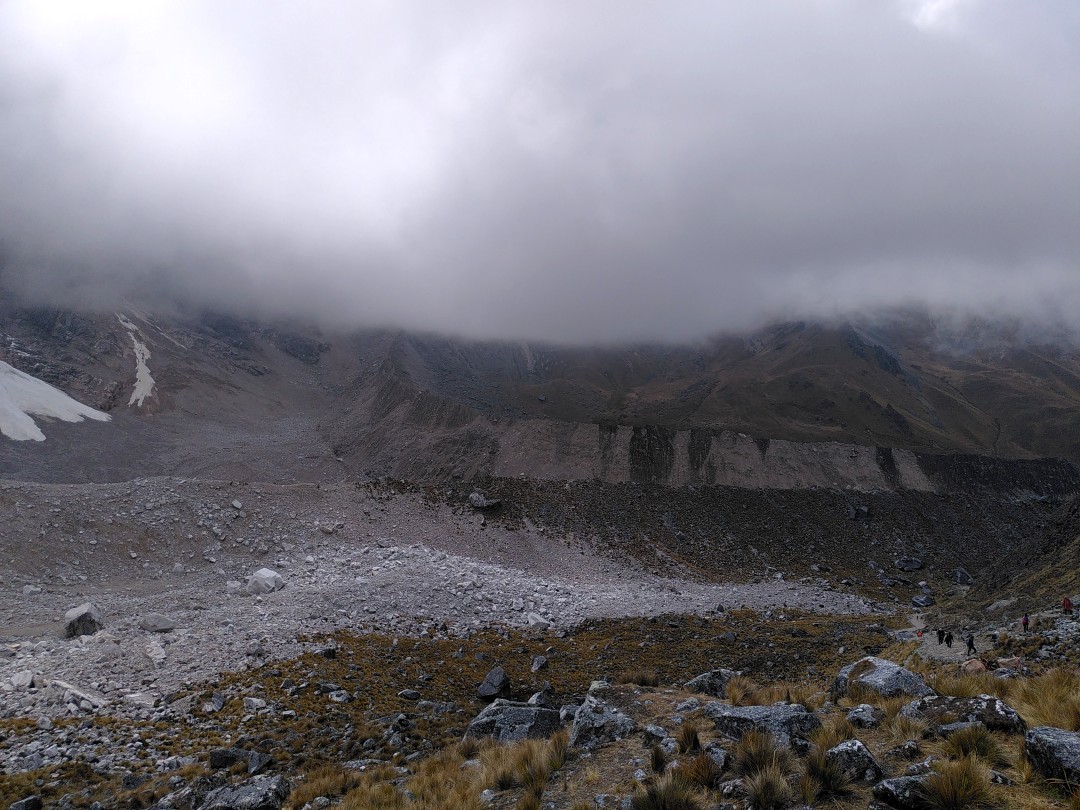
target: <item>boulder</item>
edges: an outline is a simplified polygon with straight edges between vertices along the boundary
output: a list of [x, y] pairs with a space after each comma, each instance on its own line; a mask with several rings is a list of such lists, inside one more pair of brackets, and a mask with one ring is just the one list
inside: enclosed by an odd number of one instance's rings
[[284, 587], [284, 581], [280, 574], [273, 570], [268, 568], [263, 568], [258, 570], [249, 577], [243, 589], [250, 595], [256, 595], [270, 593], [280, 590]]
[[867, 656], [841, 669], [831, 689], [834, 699], [846, 694], [851, 687], [856, 685], [870, 690], [885, 697], [894, 697], [902, 695], [920, 697], [935, 694], [922, 677], [893, 662], [872, 656]]
[[914, 557], [903, 557], [896, 560], [894, 564], [897, 569], [907, 572], [912, 572], [923, 568], [923, 562], [921, 559]]
[[975, 579], [964, 568], [958, 567], [951, 572], [951, 578], [953, 582], [959, 585], [966, 586], [974, 585]]
[[35, 676], [32, 670], [22, 670], [13, 674], [10, 678], [12, 685], [15, 690], [29, 689], [34, 685]]
[[919, 608], [927, 608], [936, 604], [936, 600], [932, 596], [925, 594], [919, 594], [911, 598], [912, 605]]
[[283, 776], [257, 776], [238, 785], [219, 788], [208, 793], [198, 810], [279, 810], [291, 791], [291, 785]]
[[37, 795], [32, 795], [9, 805], [9, 810], [42, 810], [43, 806], [42, 800]]
[[901, 709], [900, 714], [906, 718], [922, 720], [941, 726], [961, 722], [980, 722], [991, 730], [1020, 733], [1026, 729], [1026, 724], [1013, 708], [995, 696], [984, 694], [969, 698], [938, 695], [924, 697], [908, 704]]
[[788, 745], [802, 752], [809, 749], [806, 739], [811, 732], [822, 725], [817, 715], [798, 704], [779, 704], [768, 706], [733, 706], [717, 702], [710, 702], [703, 709], [706, 716], [713, 720], [717, 731], [724, 736], [737, 741], [749, 730], [768, 731], [780, 744]]
[[1020, 671], [1023, 667], [1023, 659], [1018, 656], [1013, 656], [998, 658], [997, 662], [999, 669], [1006, 669], [1016, 671]]
[[986, 672], [987, 668], [985, 664], [980, 659], [975, 658], [964, 661], [960, 666], [961, 671], [970, 675]]
[[702, 674], [686, 682], [685, 687], [688, 691], [719, 697], [724, 697], [728, 683], [734, 677], [742, 674], [741, 671], [719, 668]]
[[871, 784], [879, 780], [882, 774], [882, 770], [869, 750], [862, 742], [856, 739], [852, 739], [843, 742], [826, 751], [825, 755], [827, 760], [834, 763], [844, 771], [852, 781], [861, 782]]
[[65, 633], [67, 638], [74, 638], [85, 635], [92, 635], [100, 630], [103, 625], [103, 620], [100, 612], [93, 603], [88, 602], [67, 611], [64, 618], [65, 624]]
[[590, 689], [590, 693], [575, 713], [571, 733], [570, 744], [576, 747], [589, 749], [624, 738], [636, 731], [637, 725], [633, 719], [602, 698], [604, 689]]
[[1044, 726], [1030, 729], [1025, 736], [1024, 749], [1025, 754], [1038, 773], [1048, 778], [1062, 780], [1073, 785], [1080, 784], [1080, 733]]
[[482, 493], [474, 491], [468, 497], [469, 502], [474, 508], [482, 510], [495, 508], [501, 504], [501, 499], [489, 498]]
[[925, 776], [902, 776], [881, 781], [873, 786], [872, 791], [874, 798], [898, 810], [923, 810], [926, 806], [923, 800]]
[[853, 726], [864, 728], [876, 728], [882, 723], [885, 717], [885, 712], [881, 709], [875, 706], [863, 703], [850, 710], [847, 715], [847, 719]]
[[142, 630], [149, 632], [156, 632], [161, 633], [170, 632], [176, 628], [176, 622], [170, 618], [158, 613], [150, 613], [140, 619], [139, 625]]
[[510, 694], [511, 684], [509, 677], [502, 667], [496, 667], [487, 673], [484, 680], [477, 689], [477, 693], [480, 698], [486, 700], [492, 700], [498, 698], [505, 698]]
[[538, 705], [533, 705], [501, 699], [496, 699], [471, 721], [465, 733], [465, 737], [491, 737], [501, 743], [515, 742], [526, 739], [548, 738], [560, 728], [560, 714], [558, 710]]

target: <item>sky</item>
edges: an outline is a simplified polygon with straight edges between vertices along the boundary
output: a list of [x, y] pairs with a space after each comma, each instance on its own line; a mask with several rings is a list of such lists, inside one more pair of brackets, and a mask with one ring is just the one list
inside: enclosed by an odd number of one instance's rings
[[0, 6], [0, 271], [8, 289], [62, 306], [114, 307], [124, 300], [166, 299], [240, 314], [311, 319], [336, 327], [390, 326], [479, 337], [576, 342], [689, 339], [781, 319], [827, 317], [881, 307], [923, 304], [1036, 319], [1080, 320], [1080, 5], [1073, 0], [714, 0], [708, 2], [323, 0], [311, 4], [276, 0], [6, 0]]

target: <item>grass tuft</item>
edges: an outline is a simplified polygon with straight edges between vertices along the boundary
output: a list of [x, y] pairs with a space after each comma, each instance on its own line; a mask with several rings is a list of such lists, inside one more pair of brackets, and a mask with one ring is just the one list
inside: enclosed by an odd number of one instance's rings
[[650, 751], [650, 766], [654, 773], [661, 774], [665, 771], [667, 765], [667, 761], [665, 753], [659, 744], [654, 744]]
[[794, 798], [794, 792], [783, 769], [774, 763], [745, 778], [744, 785], [748, 805], [756, 810], [782, 810], [790, 805]]
[[696, 752], [701, 749], [700, 734], [698, 726], [692, 722], [686, 722], [681, 725], [677, 731], [675, 736], [678, 746], [679, 752], [683, 754]]
[[631, 799], [631, 810], [702, 810], [702, 804], [694, 792], [692, 787], [674, 774], [667, 774], [646, 787], [644, 791], [638, 791]]
[[855, 727], [843, 715], [831, 719], [814, 731], [809, 735], [810, 741], [825, 751], [841, 743], [856, 737]]
[[660, 681], [658, 673], [654, 670], [627, 670], [622, 672], [616, 677], [615, 682], [619, 684], [633, 684], [648, 687], [655, 687], [659, 686]]
[[675, 774], [689, 785], [707, 790], [715, 788], [720, 782], [722, 778], [722, 769], [707, 753], [702, 752], [680, 764]]
[[992, 789], [987, 769], [973, 757], [967, 757], [959, 760], [940, 763], [924, 783], [923, 788], [925, 801], [932, 810], [973, 810], [990, 806], [992, 799]]
[[1010, 764], [1001, 747], [990, 732], [984, 726], [970, 726], [954, 732], [945, 740], [942, 746], [943, 753], [951, 759], [959, 759], [972, 756], [982, 760], [991, 766], [1004, 766]]
[[804, 780], [817, 786], [817, 794], [815, 798], [836, 798], [848, 795], [851, 791], [851, 781], [837, 762], [829, 759], [826, 755], [827, 750], [819, 745], [814, 745], [803, 763], [804, 771]]
[[776, 768], [785, 774], [791, 770], [793, 759], [790, 750], [777, 744], [772, 735], [766, 732], [754, 730], [744, 734], [735, 746], [732, 753], [732, 769], [738, 776], [749, 777], [769, 768]]

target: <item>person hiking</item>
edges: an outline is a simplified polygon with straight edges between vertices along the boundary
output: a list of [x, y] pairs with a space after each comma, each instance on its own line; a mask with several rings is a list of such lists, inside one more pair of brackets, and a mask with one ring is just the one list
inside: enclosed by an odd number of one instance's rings
[[937, 636], [937, 642], [939, 646], [944, 642], [945, 635], [945, 631], [939, 628], [936, 632]]
[[1072, 615], [1073, 605], [1071, 600], [1067, 595], [1062, 601], [1062, 608], [1064, 613], [1068, 615]]
[[977, 652], [973, 633], [969, 633], [966, 637], [965, 640], [967, 647], [967, 652], [970, 654], [976, 654]]
[[951, 649], [953, 640], [953, 635], [951, 631], [947, 631], [944, 637], [944, 641], [947, 647], [947, 648]]
[[1029, 631], [1030, 620], [1027, 613], [1024, 613], [1021, 622], [1023, 631], [1026, 635]]

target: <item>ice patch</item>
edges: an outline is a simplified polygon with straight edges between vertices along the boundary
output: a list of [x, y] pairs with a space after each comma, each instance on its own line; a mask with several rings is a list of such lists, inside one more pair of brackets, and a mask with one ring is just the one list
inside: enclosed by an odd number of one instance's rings
[[37, 416], [71, 422], [80, 422], [87, 418], [99, 421], [110, 421], [111, 417], [79, 402], [47, 383], [18, 370], [0, 360], [0, 434], [17, 441], [44, 441], [46, 437], [31, 416]]
[[147, 398], [153, 395], [155, 387], [155, 381], [151, 375], [147, 362], [151, 355], [146, 345], [139, 339], [141, 332], [135, 324], [121, 314], [116, 315], [121, 324], [128, 332], [133, 342], [136, 359], [136, 382], [127, 406], [143, 406]]

